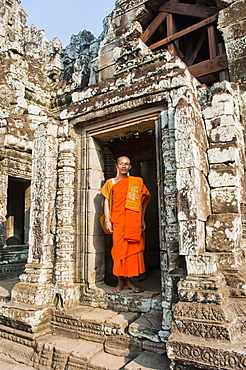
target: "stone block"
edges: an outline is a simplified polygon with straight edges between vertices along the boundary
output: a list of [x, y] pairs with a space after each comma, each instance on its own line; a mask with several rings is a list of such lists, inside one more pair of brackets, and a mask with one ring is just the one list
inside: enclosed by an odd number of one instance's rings
[[103, 253], [87, 253], [88, 267], [87, 275], [88, 277], [88, 282], [89, 284], [93, 284], [95, 283], [103, 280], [105, 271], [105, 254]]
[[188, 102], [181, 98], [176, 108], [175, 119], [175, 129], [176, 127], [175, 136], [176, 140], [188, 140], [190, 139], [198, 143], [205, 152], [208, 147], [208, 142], [204, 122], [200, 116]]
[[197, 220], [191, 220], [187, 221], [180, 221], [179, 224], [179, 237], [180, 255], [199, 255], [205, 251], [205, 223], [201, 221]]
[[165, 201], [167, 206], [165, 212], [166, 210], [166, 220], [168, 224], [176, 223], [177, 221], [177, 205], [176, 201], [177, 197], [175, 193], [174, 194], [170, 194], [165, 196]]
[[[1, 361], [3, 359], [0, 359], [1, 366], [2, 369], [7, 370], [12, 370], [16, 369], [25, 370], [30, 370], [34, 368], [30, 367], [32, 363], [32, 358], [34, 354], [34, 349], [23, 343], [28, 342], [24, 340], [22, 340], [23, 344], [12, 341], [1, 337], [1, 341], [0, 348], [1, 356], [6, 353], [6, 357], [10, 363], [6, 362], [6, 363]], [[11, 361], [15, 362], [14, 361], [18, 362], [18, 364], [15, 363], [10, 365]], [[26, 366], [22, 364], [30, 365]], [[22, 365], [19, 364], [21, 363]]]
[[32, 104], [28, 106], [28, 114], [37, 115], [39, 115], [41, 111], [41, 108], [39, 106], [33, 105]]
[[162, 329], [165, 330], [169, 330], [171, 329], [172, 319], [172, 312], [171, 308], [164, 308], [163, 306], [163, 312], [162, 325]]
[[176, 141], [176, 164], [177, 168], [182, 168], [195, 167], [205, 174], [206, 176], [208, 172], [208, 161], [206, 152], [194, 141], [190, 139], [187, 140], [180, 140]]
[[125, 329], [135, 320], [136, 320], [138, 316], [137, 313], [129, 312], [124, 312], [126, 313], [121, 313], [117, 315], [112, 317], [108, 320], [106, 321], [105, 326], [105, 330], [106, 334], [118, 334], [122, 335], [125, 333]]
[[230, 75], [232, 80], [235, 81], [241, 80], [243, 81], [245, 77], [246, 73], [246, 56], [239, 59], [230, 61], [229, 68]]
[[241, 221], [239, 215], [234, 213], [229, 213], [225, 214], [215, 214], [210, 216], [207, 222], [206, 229], [206, 250], [212, 252], [229, 252], [234, 251], [239, 247], [241, 236]]
[[231, 143], [229, 144], [223, 145], [221, 144], [217, 147], [213, 147], [209, 149], [208, 150], [208, 156], [209, 162], [210, 164], [219, 163], [235, 162], [238, 163], [239, 161], [239, 150], [236, 146]]
[[207, 254], [209, 255], [195, 256], [186, 256], [187, 274], [190, 275], [209, 275], [214, 274], [217, 270], [217, 265], [216, 258], [215, 256], [211, 254], [212, 255]]
[[238, 1], [232, 1], [228, 2], [230, 0], [227, 0], [228, 5], [232, 2], [231, 6], [226, 7], [226, 8], [221, 10], [219, 16], [219, 27], [222, 28], [232, 24], [237, 24], [238, 20], [246, 18], [246, 9], [244, 0]]
[[155, 353], [162, 355], [164, 355], [166, 352], [166, 347], [165, 343], [161, 342], [159, 343], [148, 340], [144, 340], [142, 346], [143, 350], [149, 351]]
[[177, 197], [178, 201], [178, 219], [182, 221], [196, 218], [202, 221], [206, 221], [209, 214], [211, 214], [210, 195], [210, 190], [206, 179], [203, 173], [195, 168], [187, 168], [183, 169], [177, 169], [177, 183], [178, 193]]
[[92, 323], [95, 325], [103, 325], [110, 320], [111, 320], [118, 315], [116, 312], [110, 310], [106, 310], [98, 308], [94, 308], [96, 309], [84, 311], [83, 311], [81, 315], [80, 316], [80, 320], [84, 321], [87, 323]]
[[208, 119], [206, 119], [205, 122], [207, 132], [209, 132], [213, 129], [223, 126], [235, 126], [235, 120], [234, 116], [230, 115], [224, 115], [219, 117]]
[[87, 174], [88, 178], [89, 186], [90, 189], [95, 189], [93, 190], [100, 189], [101, 187], [101, 185], [104, 180], [104, 175], [102, 171], [100, 169], [99, 171], [95, 170], [89, 170]]
[[94, 149], [88, 149], [88, 168], [94, 170], [99, 171], [103, 171], [104, 167], [103, 157], [102, 154], [102, 150]]
[[150, 340], [154, 342], [159, 342], [161, 341], [158, 335], [158, 333], [162, 328], [162, 312], [153, 310], [149, 312], [142, 314], [139, 319], [138, 319], [130, 325], [128, 330], [130, 335], [131, 335], [138, 338], [145, 338]]
[[208, 107], [203, 110], [203, 115], [205, 119], [205, 120], [210, 119], [224, 115], [234, 115], [235, 112], [234, 107], [234, 103], [233, 96], [229, 94], [223, 93], [219, 94], [215, 94], [212, 99], [212, 105]]
[[176, 183], [176, 174], [174, 170], [172, 173], [166, 174], [164, 176], [164, 193], [168, 195], [168, 194], [176, 192], [177, 188]]
[[239, 213], [240, 211], [240, 193], [238, 188], [236, 187], [221, 187], [217, 189], [216, 188], [211, 190], [211, 195], [212, 209], [213, 213]]
[[217, 164], [211, 165], [211, 169], [209, 174], [208, 177], [209, 184], [211, 188], [218, 188], [232, 186], [238, 186], [239, 182], [239, 177], [237, 165], [233, 164], [228, 163], [230, 164]]
[[140, 340], [124, 335], [116, 335], [110, 335], [106, 337], [105, 346], [105, 351], [113, 355], [134, 358], [141, 354], [141, 350], [142, 344]]
[[166, 356], [154, 353], [148, 351], [144, 351], [143, 353], [124, 367], [124, 370], [140, 370], [138, 369], [145, 370], [154, 370], [152, 369], [159, 370], [169, 370], [170, 368], [170, 361]]
[[241, 140], [242, 137], [241, 134], [235, 126], [220, 126], [222, 127], [217, 127], [209, 131], [209, 141], [212, 143], [221, 143], [232, 142], [236, 141]]
[[232, 60], [237, 60], [242, 58], [245, 57], [246, 45], [246, 37], [244, 34], [244, 36], [237, 39], [229, 40], [226, 42], [227, 52], [227, 56], [229, 61]]
[[121, 357], [112, 355], [104, 352], [101, 352], [91, 358], [87, 365], [87, 369], [90, 370], [118, 370], [124, 367], [131, 359], [126, 357]]

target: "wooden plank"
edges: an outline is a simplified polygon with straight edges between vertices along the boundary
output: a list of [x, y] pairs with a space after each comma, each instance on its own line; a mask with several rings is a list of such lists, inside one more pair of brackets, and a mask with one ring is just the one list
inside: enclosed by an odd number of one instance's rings
[[168, 1], [168, 2], [162, 5], [159, 9], [159, 11], [168, 12], [175, 14], [188, 16], [193, 17], [201, 18], [204, 19], [212, 16], [218, 13], [218, 10], [211, 8], [208, 7], [204, 5], [198, 4], [191, 4], [179, 3]]
[[195, 24], [183, 30], [178, 32], [171, 36], [165, 38], [149, 46], [150, 50], [153, 50], [161, 46], [171, 42], [183, 36], [200, 28], [210, 24], [216, 21], [217, 19], [217, 15], [213, 15], [213, 16]]
[[153, 35], [164, 20], [166, 17], [168, 13], [162, 12], [160, 12], [150, 24], [147, 28], [142, 34], [141, 37], [140, 37], [143, 42], [146, 43], [152, 35]]
[[193, 64], [195, 59], [196, 59], [197, 56], [204, 41], [206, 36], [206, 29], [204, 29], [202, 34], [194, 50], [192, 55], [188, 61], [187, 60], [187, 65], [189, 66]]
[[209, 51], [210, 59], [212, 59], [216, 58], [217, 54], [216, 36], [215, 28], [214, 25], [211, 25], [207, 27], [208, 37], [209, 47]]
[[209, 59], [200, 63], [194, 65], [189, 67], [188, 68], [191, 74], [195, 77], [200, 77], [209, 74], [217, 72], [222, 71], [228, 68], [228, 64], [226, 56], [226, 54], [222, 54], [224, 55], [217, 56], [214, 60]]

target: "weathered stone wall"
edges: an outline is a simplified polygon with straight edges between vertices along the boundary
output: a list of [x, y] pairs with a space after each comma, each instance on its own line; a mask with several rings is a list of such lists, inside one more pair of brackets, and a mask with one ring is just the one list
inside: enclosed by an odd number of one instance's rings
[[230, 1], [228, 5], [225, 9], [221, 10], [219, 16], [218, 27], [222, 34], [225, 44], [229, 67], [230, 79], [232, 81], [245, 81], [246, 71], [246, 38], [245, 34], [246, 20], [246, 5], [244, 1]]
[[[16, 0], [1, 1], [0, 58], [0, 92], [1, 144], [0, 167], [0, 200], [1, 244], [5, 243], [6, 205], [8, 176], [32, 180], [31, 204], [31, 226], [29, 256], [24, 273], [12, 291], [11, 301], [1, 309], [4, 324], [19, 338], [21, 331], [30, 333], [30, 338], [51, 331], [51, 310], [57, 314], [52, 324], [55, 330], [65, 332], [66, 314], [56, 313], [81, 304], [101, 308], [146, 313], [130, 327], [133, 337], [142, 338], [138, 325], [151, 318], [158, 329], [157, 333], [147, 336], [142, 348], [163, 353], [163, 343], [167, 342], [169, 357], [183, 369], [198, 367], [204, 369], [227, 368], [244, 368], [246, 356], [239, 347], [241, 338], [245, 335], [245, 178], [245, 107], [243, 51], [245, 36], [243, 1], [216, 1], [217, 6], [225, 9], [220, 11], [219, 23], [226, 45], [230, 74], [235, 83], [223, 82], [208, 88], [202, 85], [189, 73], [186, 65], [168, 52], [152, 53], [139, 38], [144, 24], [151, 19], [161, 2], [142, 0], [134, 1], [118, 0], [112, 14], [106, 20], [103, 40], [96, 40], [92, 34], [84, 31], [72, 37], [71, 42], [64, 50], [58, 38], [48, 42], [44, 33], [33, 26], [25, 27], [26, 15]], [[92, 136], [97, 128], [107, 130], [108, 121], [112, 130], [120, 121], [153, 115], [160, 139], [159, 149], [160, 193], [160, 216], [161, 295], [129, 300], [109, 293], [103, 284], [104, 270], [104, 238], [98, 224], [101, 203], [97, 193], [103, 179], [102, 145]], [[72, 331], [78, 322], [71, 316], [68, 322]], [[110, 337], [105, 343], [109, 352], [115, 337]], [[180, 256], [186, 264], [180, 265]], [[14, 340], [14, 334], [8, 334], [10, 339]]]

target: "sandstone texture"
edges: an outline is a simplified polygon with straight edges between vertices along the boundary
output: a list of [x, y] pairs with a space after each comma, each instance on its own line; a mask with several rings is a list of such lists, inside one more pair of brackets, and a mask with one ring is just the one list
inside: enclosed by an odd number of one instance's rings
[[[240, 370], [246, 368], [246, 274], [245, 117], [246, 113], [245, 72], [246, 5], [243, 0], [164, 1], [160, 0], [119, 0], [104, 21], [104, 30], [98, 39], [85, 29], [71, 37], [70, 44], [64, 48], [58, 38], [48, 41], [44, 32], [26, 24], [27, 15], [19, 0], [0, 0], [0, 278], [0, 363], [3, 369], [23, 369], [166, 370]], [[115, 176], [115, 158], [122, 153], [132, 158], [132, 175], [144, 177], [152, 196], [146, 215], [146, 274], [132, 279], [140, 288], [140, 294], [125, 288], [118, 295], [111, 290], [116, 278], [112, 275], [111, 238], [103, 233], [99, 223], [102, 199], [99, 190], [106, 179]], [[5, 285], [10, 277], [13, 285]]]

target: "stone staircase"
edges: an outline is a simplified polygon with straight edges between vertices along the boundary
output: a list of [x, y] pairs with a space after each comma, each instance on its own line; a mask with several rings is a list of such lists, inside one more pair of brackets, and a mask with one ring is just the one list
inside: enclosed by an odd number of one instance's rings
[[51, 333], [42, 336], [33, 341], [29, 341], [29, 346], [25, 339], [10, 337], [10, 333], [6, 334], [8, 330], [1, 333], [0, 354], [9, 356], [13, 360], [35, 369], [42, 370], [54, 369], [65, 370], [90, 369], [101, 370], [116, 370], [120, 369], [131, 370], [154, 370], [168, 370], [170, 362], [165, 355], [165, 345], [156, 339], [159, 328], [160, 313], [154, 312], [140, 315], [136, 313], [128, 312], [119, 313], [109, 310], [83, 306], [79, 306], [70, 310], [54, 310], [51, 325]]

